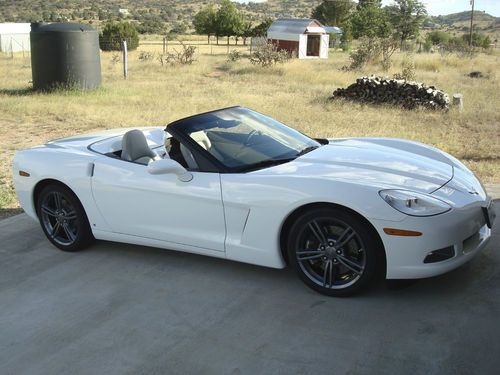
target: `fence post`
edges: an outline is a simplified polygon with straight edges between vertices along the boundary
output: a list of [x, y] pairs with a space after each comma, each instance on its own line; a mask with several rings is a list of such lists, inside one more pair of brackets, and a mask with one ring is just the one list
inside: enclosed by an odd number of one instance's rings
[[166, 37], [164, 37], [163, 40], [163, 53], [165, 56], [166, 52]]
[[461, 93], [457, 93], [453, 95], [453, 99], [452, 102], [453, 106], [457, 107], [460, 112], [463, 110], [463, 96]]
[[125, 39], [123, 39], [122, 42], [123, 60], [123, 67], [124, 79], [127, 79], [128, 73], [128, 64], [127, 47], [127, 43]]
[[11, 59], [15, 58], [14, 57], [13, 51], [12, 36], [10, 40], [10, 45]]

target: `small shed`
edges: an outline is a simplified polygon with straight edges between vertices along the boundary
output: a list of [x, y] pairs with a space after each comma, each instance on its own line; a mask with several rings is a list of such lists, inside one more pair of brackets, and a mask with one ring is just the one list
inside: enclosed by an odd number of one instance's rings
[[26, 51], [30, 51], [30, 23], [0, 23], [0, 52], [8, 53], [12, 53]]
[[329, 35], [320, 22], [314, 19], [277, 19], [271, 25], [267, 32], [267, 39], [278, 47], [278, 49], [288, 51], [300, 59], [322, 58], [324, 59], [328, 58], [329, 39]]

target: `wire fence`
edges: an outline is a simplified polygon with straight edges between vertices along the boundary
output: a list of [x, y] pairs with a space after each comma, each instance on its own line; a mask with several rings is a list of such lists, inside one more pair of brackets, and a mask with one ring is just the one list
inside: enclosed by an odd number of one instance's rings
[[265, 38], [250, 38], [235, 40], [233, 37], [228, 44], [228, 39], [220, 39], [219, 44], [214, 40], [184, 40], [180, 39], [170, 40], [166, 38], [159, 39], [139, 40], [131, 38], [121, 39], [115, 39], [109, 40], [100, 40], [100, 47], [103, 52], [101, 55], [103, 63], [111, 63], [111, 69], [115, 72], [120, 65], [123, 69], [123, 76], [126, 80], [129, 75], [128, 67], [137, 67], [137, 64], [147, 62], [158, 64], [162, 66], [177, 65], [181, 64], [188, 65], [196, 61], [200, 55], [211, 56], [228, 56], [236, 50], [240, 54], [251, 54], [257, 45], [261, 44]]
[[[170, 40], [168, 38], [139, 40], [135, 38], [120, 38], [104, 39], [100, 37], [99, 46], [101, 57], [101, 68], [122, 75], [127, 80], [129, 73], [129, 66], [137, 68], [138, 64], [149, 62], [163, 66], [183, 64], [187, 65], [197, 61], [199, 56], [227, 56], [237, 51], [239, 55], [251, 54], [256, 47], [266, 42], [266, 38], [253, 38], [239, 39], [220, 38], [218, 45], [215, 38], [207, 39], [192, 39], [184, 40], [180, 39]], [[10, 59], [23, 59], [23, 64], [30, 64], [30, 57], [29, 34], [27, 45], [15, 39], [4, 41], [0, 56]]]
[[[251, 52], [252, 48], [252, 38], [241, 39], [237, 40], [233, 38], [229, 43], [221, 38], [219, 44], [212, 40], [210, 43], [206, 40], [186, 40], [180, 39], [170, 40], [167, 38], [152, 40], [138, 40], [131, 38], [125, 38], [129, 51], [136, 50], [141, 51], [154, 52], [166, 54], [176, 49], [186, 47], [191, 47], [196, 48], [198, 54], [217, 55], [229, 54], [232, 50], [236, 49], [242, 52], [246, 51]], [[104, 51], [122, 51], [123, 39], [115, 38], [100, 41], [100, 48]]]
[[29, 34], [5, 34], [0, 36], [0, 52], [12, 59], [18, 55], [24, 57], [29, 57], [30, 47], [30, 41]]
[[[251, 53], [256, 43], [260, 38], [237, 38], [219, 38], [219, 44], [214, 36], [209, 39], [188, 40], [178, 39], [170, 40], [166, 38], [139, 40], [132, 38], [125, 38], [128, 47], [128, 51], [141, 51], [166, 54], [171, 52], [175, 52], [185, 47], [190, 47], [195, 48], [197, 54], [208, 55], [228, 55], [231, 51], [236, 50], [242, 53]], [[30, 45], [29, 34], [20, 37], [4, 36], [0, 36], [0, 51], [4, 56], [15, 57], [30, 57]], [[102, 52], [123, 52], [123, 39], [119, 38], [105, 39], [99, 39], [99, 47]]]

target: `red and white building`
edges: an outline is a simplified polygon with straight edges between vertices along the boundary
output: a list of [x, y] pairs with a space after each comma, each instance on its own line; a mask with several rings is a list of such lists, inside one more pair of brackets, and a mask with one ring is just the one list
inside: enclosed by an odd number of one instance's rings
[[322, 24], [318, 21], [314, 19], [277, 19], [271, 25], [267, 32], [267, 39], [275, 45], [281, 50], [286, 50], [299, 59], [311, 59], [318, 58], [327, 59], [329, 48], [329, 35]]

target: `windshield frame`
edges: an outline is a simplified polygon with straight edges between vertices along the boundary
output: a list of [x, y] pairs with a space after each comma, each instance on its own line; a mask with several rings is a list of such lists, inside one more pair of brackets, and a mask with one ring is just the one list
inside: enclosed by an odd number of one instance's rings
[[231, 167], [224, 164], [209, 152], [198, 144], [184, 129], [192, 127], [192, 123], [198, 118], [205, 115], [232, 109], [240, 109], [246, 111], [253, 112], [259, 115], [267, 117], [277, 122], [281, 125], [299, 133], [306, 138], [311, 141], [311, 145], [316, 144], [317, 148], [324, 144], [322, 140], [312, 138], [301, 132], [286, 125], [281, 122], [259, 112], [242, 106], [233, 106], [205, 112], [180, 119], [168, 124], [165, 130], [174, 136], [191, 151], [193, 155], [200, 167], [200, 171], [205, 172], [234, 173], [244, 173], [257, 170], [264, 169], [280, 164], [292, 161], [303, 154], [299, 152], [292, 157], [288, 157], [281, 160], [277, 158], [271, 158], [254, 164], [247, 164], [240, 166]]

